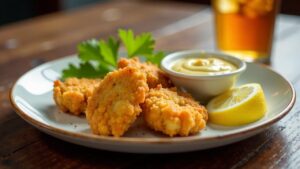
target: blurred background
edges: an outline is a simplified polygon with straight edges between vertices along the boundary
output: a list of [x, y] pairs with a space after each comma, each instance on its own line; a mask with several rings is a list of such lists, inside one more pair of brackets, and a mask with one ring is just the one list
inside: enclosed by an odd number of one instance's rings
[[[1, 0], [0, 5], [0, 26], [18, 21], [26, 19], [59, 11], [66, 11], [71, 10], [95, 3], [104, 3], [111, 0]], [[281, 13], [296, 15], [300, 15], [300, 1], [294, 0], [282, 0]], [[210, 4], [210, 0], [126, 0], [129, 1], [170, 1], [194, 3], [205, 4]], [[121, 1], [126, 1], [124, 0], [118, 0]]]

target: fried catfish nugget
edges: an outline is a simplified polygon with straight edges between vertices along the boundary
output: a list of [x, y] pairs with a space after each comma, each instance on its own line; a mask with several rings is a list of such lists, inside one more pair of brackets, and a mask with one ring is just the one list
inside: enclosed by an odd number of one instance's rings
[[138, 68], [146, 74], [147, 82], [149, 88], [155, 88], [157, 85], [161, 84], [164, 88], [173, 87], [173, 85], [171, 81], [165, 72], [164, 72], [155, 65], [149, 62], [145, 63], [141, 63], [138, 58], [129, 59], [123, 58], [119, 60], [118, 65], [119, 68], [123, 68], [129, 66]]
[[57, 79], [54, 83], [53, 95], [55, 102], [61, 111], [75, 115], [77, 115], [84, 114], [87, 104], [88, 96], [89, 98], [92, 94], [92, 93], [96, 86], [100, 83], [101, 79], [88, 79], [84, 78], [80, 79], [76, 78], [68, 78], [63, 82]]
[[157, 131], [160, 131], [172, 137], [176, 135], [185, 136], [198, 133], [201, 130], [205, 128], [206, 124], [208, 118], [207, 111], [204, 106], [199, 105], [191, 96], [186, 93], [181, 92], [177, 92], [176, 88], [172, 88], [168, 89], [157, 86], [159, 87], [150, 90], [143, 105], [143, 111], [145, 120], [149, 127]]
[[86, 114], [87, 119], [92, 129], [93, 133], [100, 135], [112, 135], [118, 137], [123, 135], [127, 131], [130, 126], [136, 119], [142, 110], [140, 104], [144, 102], [146, 94], [149, 89], [146, 80], [145, 74], [136, 68], [132, 67], [126, 67], [109, 73], [95, 90], [88, 103]]

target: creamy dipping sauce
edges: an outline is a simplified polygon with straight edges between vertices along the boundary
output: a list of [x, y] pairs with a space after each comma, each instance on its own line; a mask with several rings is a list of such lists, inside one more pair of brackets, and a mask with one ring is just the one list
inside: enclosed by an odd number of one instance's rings
[[228, 73], [234, 71], [238, 69], [237, 66], [229, 62], [222, 59], [213, 57], [205, 58], [193, 57], [189, 57], [191, 58], [183, 58], [176, 60], [173, 66], [172, 65], [172, 70], [182, 73], [194, 75], [215, 75]]

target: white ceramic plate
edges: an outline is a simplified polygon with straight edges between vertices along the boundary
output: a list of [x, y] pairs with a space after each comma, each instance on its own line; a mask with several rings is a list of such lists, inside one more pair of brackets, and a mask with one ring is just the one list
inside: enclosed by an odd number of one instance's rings
[[31, 70], [25, 74], [16, 82], [11, 91], [10, 95], [11, 103], [17, 113], [25, 120], [40, 130], [53, 136], [69, 142], [94, 148], [122, 152], [149, 153], [162, 153], [183, 152], [206, 149], [225, 145], [239, 141], [254, 135], [266, 129], [286, 115], [295, 103], [295, 92], [291, 84], [283, 77], [265, 66], [249, 63], [247, 65], [247, 69], [238, 80], [237, 85], [248, 83], [260, 83], [264, 90], [268, 106], [268, 111], [266, 116], [262, 119], [251, 124], [239, 127], [221, 127], [208, 124], [207, 128], [198, 135], [186, 137], [178, 137], [170, 138], [146, 128], [141, 120], [137, 121], [123, 137], [119, 138], [93, 135], [90, 130], [87, 122], [84, 117], [78, 117], [63, 113], [59, 111], [54, 102], [52, 96], [53, 80], [58, 79], [60, 75], [61, 70], [67, 66], [70, 62], [77, 64], [78, 61], [75, 55], [43, 64]]

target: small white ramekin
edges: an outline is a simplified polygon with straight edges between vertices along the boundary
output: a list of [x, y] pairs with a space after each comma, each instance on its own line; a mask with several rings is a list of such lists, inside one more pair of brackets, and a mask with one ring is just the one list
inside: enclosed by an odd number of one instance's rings
[[[185, 90], [191, 94], [195, 98], [199, 101], [205, 103], [211, 98], [220, 94], [224, 92], [233, 87], [239, 75], [246, 70], [246, 63], [238, 58], [226, 54], [215, 52], [208, 52], [200, 50], [186, 50], [188, 51], [183, 51], [172, 53], [168, 55], [162, 60], [161, 65], [162, 69], [168, 74], [172, 81], [176, 86]], [[186, 57], [192, 57], [207, 58], [212, 57], [219, 58], [234, 64], [238, 67], [237, 70], [227, 73], [215, 75], [193, 75], [177, 72], [172, 69], [173, 64], [174, 66], [175, 61], [181, 58], [185, 58]]]

